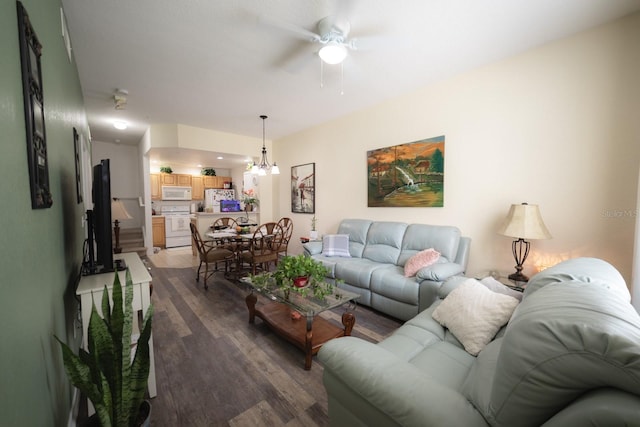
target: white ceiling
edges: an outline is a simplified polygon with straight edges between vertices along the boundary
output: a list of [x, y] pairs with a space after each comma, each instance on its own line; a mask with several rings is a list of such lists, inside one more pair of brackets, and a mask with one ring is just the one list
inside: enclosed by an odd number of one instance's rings
[[[255, 137], [262, 137], [261, 113], [269, 116], [266, 125], [267, 139], [276, 139], [353, 112], [461, 72], [601, 24], [640, 10], [639, 0], [245, 0], [62, 0], [81, 82], [92, 138], [99, 141], [137, 144], [148, 126], [154, 123], [177, 123]], [[266, 23], [273, 21], [313, 31], [318, 20], [332, 14], [347, 16], [351, 25], [350, 37], [360, 38], [363, 49], [351, 52], [344, 63], [344, 94], [341, 94], [340, 66], [324, 66], [324, 87], [320, 88], [320, 61], [316, 54], [318, 46], [303, 40], [300, 35]], [[116, 89], [126, 89], [128, 93], [126, 109], [116, 111], [113, 96]], [[129, 122], [127, 131], [118, 131], [111, 126], [115, 118]]]

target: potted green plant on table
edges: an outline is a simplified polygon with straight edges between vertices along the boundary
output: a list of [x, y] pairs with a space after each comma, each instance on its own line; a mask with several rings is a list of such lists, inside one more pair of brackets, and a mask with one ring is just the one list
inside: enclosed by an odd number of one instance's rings
[[282, 288], [289, 288], [306, 296], [310, 289], [316, 298], [323, 298], [328, 295], [333, 291], [333, 285], [326, 282], [325, 278], [329, 271], [322, 263], [304, 255], [286, 256], [279, 261], [273, 276], [278, 286]]
[[111, 307], [106, 285], [101, 304], [103, 317], [99, 315], [94, 303], [88, 327], [88, 351], [80, 348], [78, 356], [64, 343], [57, 338], [62, 348], [64, 366], [71, 383], [90, 399], [96, 411], [94, 416], [102, 427], [113, 426], [117, 427], [148, 425], [150, 416], [150, 403], [144, 400], [150, 367], [149, 343], [153, 311], [153, 306], [149, 307], [144, 317], [133, 360], [131, 358], [133, 314], [133, 286], [129, 270], [127, 270], [123, 304], [123, 292], [118, 275], [115, 274], [112, 293], [113, 307]]

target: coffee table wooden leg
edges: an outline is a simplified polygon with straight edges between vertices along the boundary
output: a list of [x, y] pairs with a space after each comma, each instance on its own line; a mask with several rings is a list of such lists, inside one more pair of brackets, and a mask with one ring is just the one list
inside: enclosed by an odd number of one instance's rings
[[312, 333], [313, 316], [307, 316], [306, 330], [305, 343], [305, 370], [310, 370], [312, 365]]
[[344, 335], [346, 336], [350, 336], [354, 325], [356, 320], [355, 315], [351, 312], [345, 312], [342, 316], [342, 323], [344, 326]]
[[254, 322], [255, 324], [255, 307], [257, 300], [257, 296], [252, 293], [251, 293], [246, 297], [245, 301], [249, 311], [249, 323], [253, 324]]

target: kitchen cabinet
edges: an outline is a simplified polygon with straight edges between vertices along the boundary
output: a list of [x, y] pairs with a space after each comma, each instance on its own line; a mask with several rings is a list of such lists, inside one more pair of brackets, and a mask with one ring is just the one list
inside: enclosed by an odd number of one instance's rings
[[178, 185], [177, 174], [172, 174], [162, 173], [160, 174], [161, 186], [176, 186]]
[[231, 182], [231, 177], [227, 176], [204, 176], [204, 188], [207, 189], [211, 188], [216, 189], [224, 189], [224, 182]]
[[165, 231], [165, 218], [161, 216], [153, 216], [152, 219], [152, 223], [153, 247], [159, 247], [163, 248], [166, 246]]
[[203, 176], [192, 176], [191, 178], [192, 196], [192, 200], [204, 200], [204, 183]]
[[192, 176], [188, 174], [172, 174], [160, 173], [161, 181], [161, 185], [166, 186], [180, 186], [189, 187], [191, 186]]
[[189, 187], [193, 186], [192, 185], [192, 176], [187, 174], [178, 174], [176, 177], [178, 186]]
[[154, 200], [161, 200], [161, 179], [159, 174], [151, 174], [150, 176], [151, 192], [151, 199]]

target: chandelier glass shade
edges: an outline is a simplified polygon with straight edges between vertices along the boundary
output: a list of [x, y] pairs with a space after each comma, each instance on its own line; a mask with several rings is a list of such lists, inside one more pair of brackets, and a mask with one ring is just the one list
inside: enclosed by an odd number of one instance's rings
[[259, 163], [252, 166], [251, 171], [253, 174], [257, 174], [261, 176], [265, 176], [269, 171], [272, 175], [276, 175], [280, 173], [279, 169], [276, 163], [272, 165], [269, 162], [267, 158], [267, 152], [265, 142], [265, 121], [268, 117], [265, 115], [261, 115], [260, 117], [263, 121], [263, 142], [261, 154], [261, 159]]

